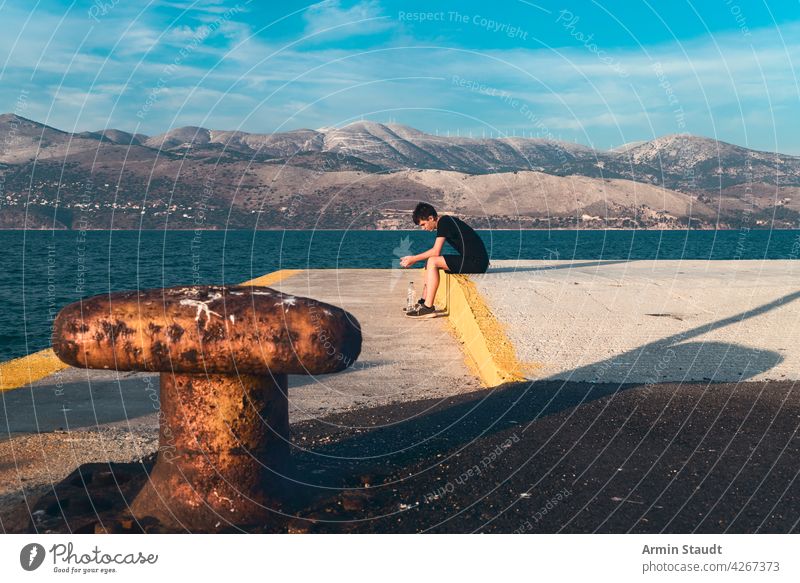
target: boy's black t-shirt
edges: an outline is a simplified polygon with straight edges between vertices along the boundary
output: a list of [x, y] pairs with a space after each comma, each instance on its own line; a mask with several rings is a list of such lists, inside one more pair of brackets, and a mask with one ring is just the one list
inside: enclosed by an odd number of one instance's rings
[[447, 242], [451, 245], [464, 257], [466, 261], [473, 261], [477, 263], [488, 263], [488, 255], [484, 245], [480, 237], [471, 227], [461, 220], [456, 217], [444, 215], [439, 217], [437, 225], [437, 237], [445, 237]]

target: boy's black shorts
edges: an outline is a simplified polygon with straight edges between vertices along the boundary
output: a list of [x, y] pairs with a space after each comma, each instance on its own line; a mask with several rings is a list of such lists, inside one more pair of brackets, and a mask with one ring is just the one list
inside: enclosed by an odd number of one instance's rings
[[485, 273], [488, 268], [488, 260], [478, 260], [470, 258], [466, 258], [460, 255], [443, 255], [443, 256], [448, 268], [445, 272], [448, 273]]

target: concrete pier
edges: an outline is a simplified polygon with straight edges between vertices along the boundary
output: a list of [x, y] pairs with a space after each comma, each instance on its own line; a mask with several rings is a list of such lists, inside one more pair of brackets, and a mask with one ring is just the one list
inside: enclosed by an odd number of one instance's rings
[[800, 379], [800, 279], [800, 261], [494, 261], [488, 274], [470, 276], [491, 312], [504, 327], [527, 379], [630, 383], [709, 381], [724, 382]]
[[[352, 368], [340, 374], [289, 378], [289, 402], [292, 439], [298, 466], [307, 468], [307, 482], [328, 496], [292, 529], [339, 532], [795, 532], [799, 528], [800, 486], [797, 476], [800, 352], [800, 292], [797, 288], [798, 263], [789, 261], [494, 261], [488, 274], [444, 277], [436, 302], [446, 317], [412, 321], [401, 312], [409, 279], [421, 284], [421, 270], [303, 270], [260, 281], [286, 293], [317, 298], [353, 313], [361, 321], [364, 340], [361, 356]], [[157, 448], [158, 375], [67, 368], [0, 394], [0, 528], [11, 506], [33, 501], [82, 463], [138, 460]], [[39, 374], [51, 364], [46, 357], [33, 359]]]

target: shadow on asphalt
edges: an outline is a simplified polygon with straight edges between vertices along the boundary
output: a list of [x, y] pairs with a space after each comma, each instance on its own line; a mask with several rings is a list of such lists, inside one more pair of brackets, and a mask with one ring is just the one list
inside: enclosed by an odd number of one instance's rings
[[[315, 450], [312, 455], [369, 463], [377, 457], [402, 465], [413, 463], [429, 455], [432, 447], [443, 450], [450, 450], [508, 428], [509, 423], [525, 428], [545, 417], [574, 409], [621, 392], [638, 391], [645, 397], [665, 383], [658, 377], [674, 378], [691, 371], [691, 361], [704, 352], [716, 356], [719, 363], [735, 363], [742, 373], [738, 380], [742, 381], [770, 369], [783, 359], [776, 352], [756, 350], [734, 344], [718, 343], [691, 343], [676, 346], [664, 345], [672, 356], [653, 378], [652, 382], [638, 383], [571, 382], [566, 380], [551, 379], [506, 384], [495, 388], [467, 394], [458, 402], [446, 407], [440, 405], [443, 401], [428, 401], [410, 417], [378, 427], [362, 427], [363, 433]], [[396, 404], [392, 407], [402, 408], [403, 404]]]

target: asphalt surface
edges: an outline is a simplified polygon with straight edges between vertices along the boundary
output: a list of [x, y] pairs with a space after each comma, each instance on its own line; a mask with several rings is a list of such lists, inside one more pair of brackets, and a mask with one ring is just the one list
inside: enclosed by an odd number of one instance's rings
[[[443, 400], [414, 402], [338, 415], [321, 422], [305, 422], [292, 427], [294, 442], [307, 449], [295, 453], [301, 479], [315, 485], [305, 490], [318, 496], [291, 525], [300, 532], [675, 533], [798, 533], [800, 521], [800, 457], [800, 392], [792, 383], [688, 384], [625, 385], [553, 382], [512, 385]], [[375, 428], [331, 432], [331, 426]]]
[[[621, 385], [549, 381], [515, 384], [442, 399], [430, 399], [357, 410], [292, 424], [294, 470], [287, 488], [287, 501], [274, 523], [244, 532], [487, 533], [791, 533], [800, 531], [799, 453], [800, 393], [793, 383], [757, 383]], [[142, 484], [154, 458], [150, 456], [139, 464], [90, 464], [81, 466], [29, 509], [21, 507], [4, 517], [5, 532], [138, 532], [163, 532], [157, 524], [124, 524], [115, 519]], [[80, 515], [64, 527], [63, 510]], [[38, 521], [35, 529], [27, 521], [31, 514]]]

